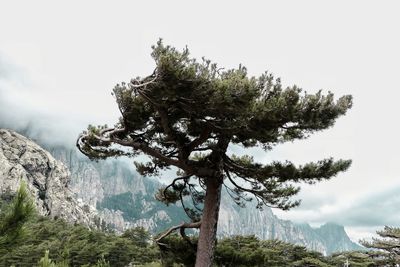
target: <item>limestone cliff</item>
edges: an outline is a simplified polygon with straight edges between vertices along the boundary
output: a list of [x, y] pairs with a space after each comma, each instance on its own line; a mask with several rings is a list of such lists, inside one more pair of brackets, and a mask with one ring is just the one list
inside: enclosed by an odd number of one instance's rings
[[311, 231], [307, 231], [290, 221], [280, 219], [276, 216], [275, 216], [270, 208], [266, 207], [261, 210], [255, 208], [255, 203], [247, 203], [245, 208], [241, 208], [235, 205], [230, 199], [225, 197], [221, 204], [220, 221], [219, 219], [218, 230], [220, 236], [229, 236], [233, 234], [244, 235], [254, 235], [261, 239], [277, 239], [291, 243], [302, 245], [310, 249], [326, 254], [331, 253], [324, 242], [310, 227]]
[[9, 196], [14, 194], [19, 187], [21, 181], [25, 181], [27, 187], [33, 198], [39, 213], [45, 215], [52, 217], [59, 217], [74, 223], [82, 223], [89, 226], [94, 226], [96, 211], [88, 205], [78, 201], [73, 197], [73, 193], [69, 190], [68, 185], [71, 180], [70, 174], [67, 168], [59, 161], [58, 161], [48, 152], [31, 140], [13, 131], [4, 129], [0, 129], [0, 196]]

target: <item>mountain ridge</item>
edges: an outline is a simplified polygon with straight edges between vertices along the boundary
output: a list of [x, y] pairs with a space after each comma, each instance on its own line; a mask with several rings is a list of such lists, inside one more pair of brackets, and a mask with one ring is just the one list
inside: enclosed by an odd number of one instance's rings
[[[107, 223], [116, 224], [113, 220], [118, 221], [119, 230], [126, 229], [123, 227], [142, 226], [153, 232], [159, 232], [173, 225], [181, 223], [184, 220], [188, 220], [180, 206], [167, 207], [154, 199], [154, 195], [157, 189], [163, 184], [153, 179], [141, 177], [137, 173], [129, 164], [112, 159], [108, 161], [96, 163], [83, 158], [84, 162], [89, 165], [106, 165], [113, 164], [116, 169], [120, 168], [125, 169], [116, 171], [122, 173], [129, 174], [137, 180], [133, 183], [128, 183], [124, 185], [122, 181], [127, 181], [126, 177], [120, 177], [117, 175], [112, 175], [111, 179], [118, 185], [111, 188], [107, 186], [109, 182], [105, 176], [104, 195], [102, 200], [96, 204], [102, 214], [108, 213]], [[292, 222], [287, 220], [281, 220], [274, 214], [270, 208], [266, 207], [262, 210], [257, 210], [252, 202], [246, 203], [247, 208], [242, 208], [236, 205], [225, 192], [222, 199], [218, 227], [218, 236], [223, 237], [235, 235], [254, 235], [262, 239], [279, 239], [288, 242], [303, 245], [309, 248], [320, 252], [326, 255], [343, 250], [347, 250], [360, 249], [361, 247], [351, 241], [344, 230], [336, 233], [342, 236], [340, 245], [331, 244], [325, 240], [329, 237], [328, 233], [320, 232], [316, 229], [308, 225], [308, 229]], [[129, 205], [134, 206], [138, 204], [148, 208], [143, 212], [138, 212], [136, 216], [127, 215]], [[76, 152], [67, 152], [63, 148], [59, 148], [58, 154], [60, 158], [68, 161], [66, 156], [62, 156], [63, 153], [75, 155], [71, 158], [80, 157]], [[118, 209], [113, 209], [110, 203], [110, 197], [115, 201], [125, 199], [122, 203], [127, 204]], [[131, 203], [127, 203], [126, 192], [132, 192]], [[78, 180], [82, 180], [79, 173], [72, 171], [76, 175]], [[80, 186], [79, 189], [84, 192], [87, 191]], [[78, 195], [83, 195], [83, 193], [78, 192]], [[96, 167], [101, 171], [102, 167]], [[154, 218], [150, 215], [154, 212]], [[134, 220], [129, 220], [129, 216]], [[168, 209], [168, 212], [162, 212]], [[142, 194], [142, 198], [138, 197]], [[118, 212], [122, 210], [126, 212]], [[332, 242], [332, 238], [328, 239]]]

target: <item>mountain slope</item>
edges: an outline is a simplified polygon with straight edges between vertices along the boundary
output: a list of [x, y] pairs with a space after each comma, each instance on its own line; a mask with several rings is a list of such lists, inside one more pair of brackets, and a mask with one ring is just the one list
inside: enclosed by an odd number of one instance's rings
[[131, 227], [141, 226], [153, 232], [160, 232], [173, 225], [178, 224], [188, 219], [180, 207], [173, 205], [167, 206], [155, 200], [154, 196], [157, 189], [161, 187], [160, 183], [154, 180], [142, 177], [136, 173], [128, 163], [118, 160], [110, 159], [97, 162], [92, 161], [81, 155], [74, 149], [67, 149], [61, 146], [46, 147], [54, 156], [62, 161], [65, 165], [69, 167], [71, 174], [71, 180], [70, 187], [77, 198], [97, 208], [99, 213], [106, 223], [115, 227], [119, 232]]
[[[135, 172], [132, 166], [122, 161], [112, 160], [93, 162], [83, 157], [73, 150], [62, 147], [49, 148], [56, 157], [61, 159], [71, 169], [73, 180], [71, 184], [72, 190], [85, 201], [90, 201], [92, 205], [96, 205], [106, 221], [121, 230], [134, 226], [142, 226], [153, 232], [158, 232], [188, 219], [181, 208], [175, 205], [167, 206], [155, 200], [154, 195], [161, 184], [155, 180], [142, 177]], [[286, 220], [281, 220], [274, 215], [271, 209], [266, 207], [262, 210], [255, 209], [254, 204], [250, 202], [246, 208], [240, 208], [223, 192], [218, 229], [218, 236], [247, 235], [255, 235], [262, 239], [277, 239], [305, 246], [310, 249], [326, 254], [338, 251], [361, 249], [349, 239], [342, 226], [342, 232], [334, 227], [321, 227], [322, 230], [311, 228], [308, 224], [298, 225]]]
[[[142, 226], [154, 233], [160, 232], [171, 226], [188, 220], [182, 208], [178, 205], [167, 206], [155, 200], [154, 195], [158, 188], [162, 186], [158, 181], [142, 177], [134, 171], [132, 165], [122, 161], [113, 159], [97, 162], [89, 160], [78, 153], [76, 149], [44, 145], [50, 153], [45, 151], [31, 141], [13, 132], [2, 130], [5, 135], [15, 136], [3, 138], [2, 147], [14, 147], [12, 151], [8, 148], [1, 150], [10, 157], [18, 157], [27, 145], [34, 148], [37, 153], [30, 153], [24, 156], [30, 162], [37, 162], [34, 169], [38, 171], [25, 173], [26, 180], [31, 181], [32, 192], [39, 196], [41, 187], [46, 188], [46, 182], [58, 185], [55, 195], [65, 195], [65, 197], [54, 198], [50, 192], [46, 192], [45, 202], [38, 197], [38, 206], [43, 206], [51, 204], [53, 208], [52, 215], [58, 214], [62, 217], [70, 218], [65, 213], [81, 211], [79, 203], [86, 203], [86, 210], [97, 208], [97, 212], [105, 223], [110, 224], [116, 229], [120, 231], [136, 226]], [[307, 224], [299, 225], [276, 217], [270, 208], [259, 210], [255, 208], [253, 203], [248, 203], [246, 208], [239, 208], [225, 193], [222, 200], [218, 230], [218, 236], [245, 235], [255, 235], [262, 239], [277, 239], [305, 246], [310, 249], [326, 254], [334, 252], [361, 248], [349, 239], [342, 226], [330, 224], [316, 229], [312, 228]], [[57, 162], [50, 154], [65, 164], [52, 163], [58, 171], [49, 172], [47, 181], [39, 183], [42, 187], [33, 186], [35, 180], [42, 181], [38, 178], [32, 179], [41, 169], [46, 169], [46, 162]], [[10, 181], [13, 181], [13, 191], [16, 187], [17, 176], [12, 175], [12, 179], [2, 179], [2, 192]], [[1, 167], [0, 174], [7, 175], [11, 167]], [[20, 143], [13, 143], [16, 137], [24, 142]], [[70, 207], [65, 209], [59, 208], [62, 204]], [[31, 165], [24, 163], [20, 163], [25, 167]], [[69, 168], [70, 174], [65, 166]], [[75, 206], [76, 210], [70, 208]]]

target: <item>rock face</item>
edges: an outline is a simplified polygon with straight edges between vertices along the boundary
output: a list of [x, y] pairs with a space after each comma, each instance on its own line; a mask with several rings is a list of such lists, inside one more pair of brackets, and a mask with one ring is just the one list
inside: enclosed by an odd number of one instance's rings
[[261, 239], [277, 239], [291, 243], [302, 245], [312, 250], [320, 252], [325, 255], [340, 251], [357, 250], [363, 249], [361, 247], [350, 240], [345, 231], [343, 226], [330, 223], [323, 225], [319, 228], [313, 228], [308, 224], [296, 224], [287, 220], [282, 220], [275, 216], [270, 208], [265, 208], [261, 210], [256, 209], [254, 204], [250, 202], [246, 204], [246, 208], [241, 208], [234, 204], [226, 195], [222, 200], [218, 228], [218, 232], [220, 236], [230, 236], [234, 234], [239, 235], [254, 235]]
[[0, 129], [0, 195], [4, 196], [14, 194], [18, 189], [21, 181], [24, 181], [35, 202], [38, 212], [43, 215], [62, 218], [70, 222], [75, 222], [82, 223], [89, 226], [94, 226], [96, 211], [88, 205], [86, 205], [74, 199], [73, 193], [67, 188], [71, 178], [67, 168], [61, 162], [56, 160], [52, 155], [35, 143], [27, 138], [15, 132], [8, 130]]
[[329, 254], [336, 251], [359, 250], [361, 247], [352, 242], [347, 235], [343, 226], [332, 223], [328, 223], [323, 225], [319, 228], [315, 229], [316, 232], [325, 242], [328, 253]]
[[99, 214], [106, 224], [110, 225], [118, 231], [121, 232], [130, 227], [141, 226], [153, 232], [159, 232], [174, 224], [178, 224], [183, 220], [187, 220], [186, 216], [180, 207], [173, 205], [167, 206], [155, 200], [154, 195], [156, 191], [162, 185], [156, 181], [142, 177], [135, 172], [130, 164], [119, 160], [110, 159], [97, 162], [90, 160], [78, 153], [76, 149], [72, 149], [59, 146], [53, 146], [51, 147], [44, 145], [49, 152], [64, 163], [69, 169], [71, 173], [71, 178], [70, 187], [76, 198], [97, 208]]
[[231, 203], [230, 199], [224, 198], [221, 207], [220, 218], [218, 226], [219, 227], [218, 231], [221, 236], [229, 236], [235, 233], [239, 235], [254, 235], [261, 239], [277, 239], [296, 244], [305, 246], [310, 249], [316, 251], [326, 254], [330, 253], [323, 241], [318, 236], [310, 226], [309, 229], [305, 229], [287, 220], [282, 220], [275, 216], [270, 208], [263, 208], [263, 210], [256, 209], [252, 203], [248, 203], [245, 208], [241, 208]]

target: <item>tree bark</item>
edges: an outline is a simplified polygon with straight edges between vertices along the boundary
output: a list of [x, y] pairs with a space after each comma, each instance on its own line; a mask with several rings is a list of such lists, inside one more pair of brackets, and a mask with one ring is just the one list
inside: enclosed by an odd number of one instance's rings
[[221, 198], [222, 178], [218, 177], [213, 178], [207, 178], [206, 183], [206, 193], [201, 224], [198, 243], [196, 258], [196, 267], [207, 267], [211, 266], [213, 259], [216, 240], [217, 227], [220, 204]]

